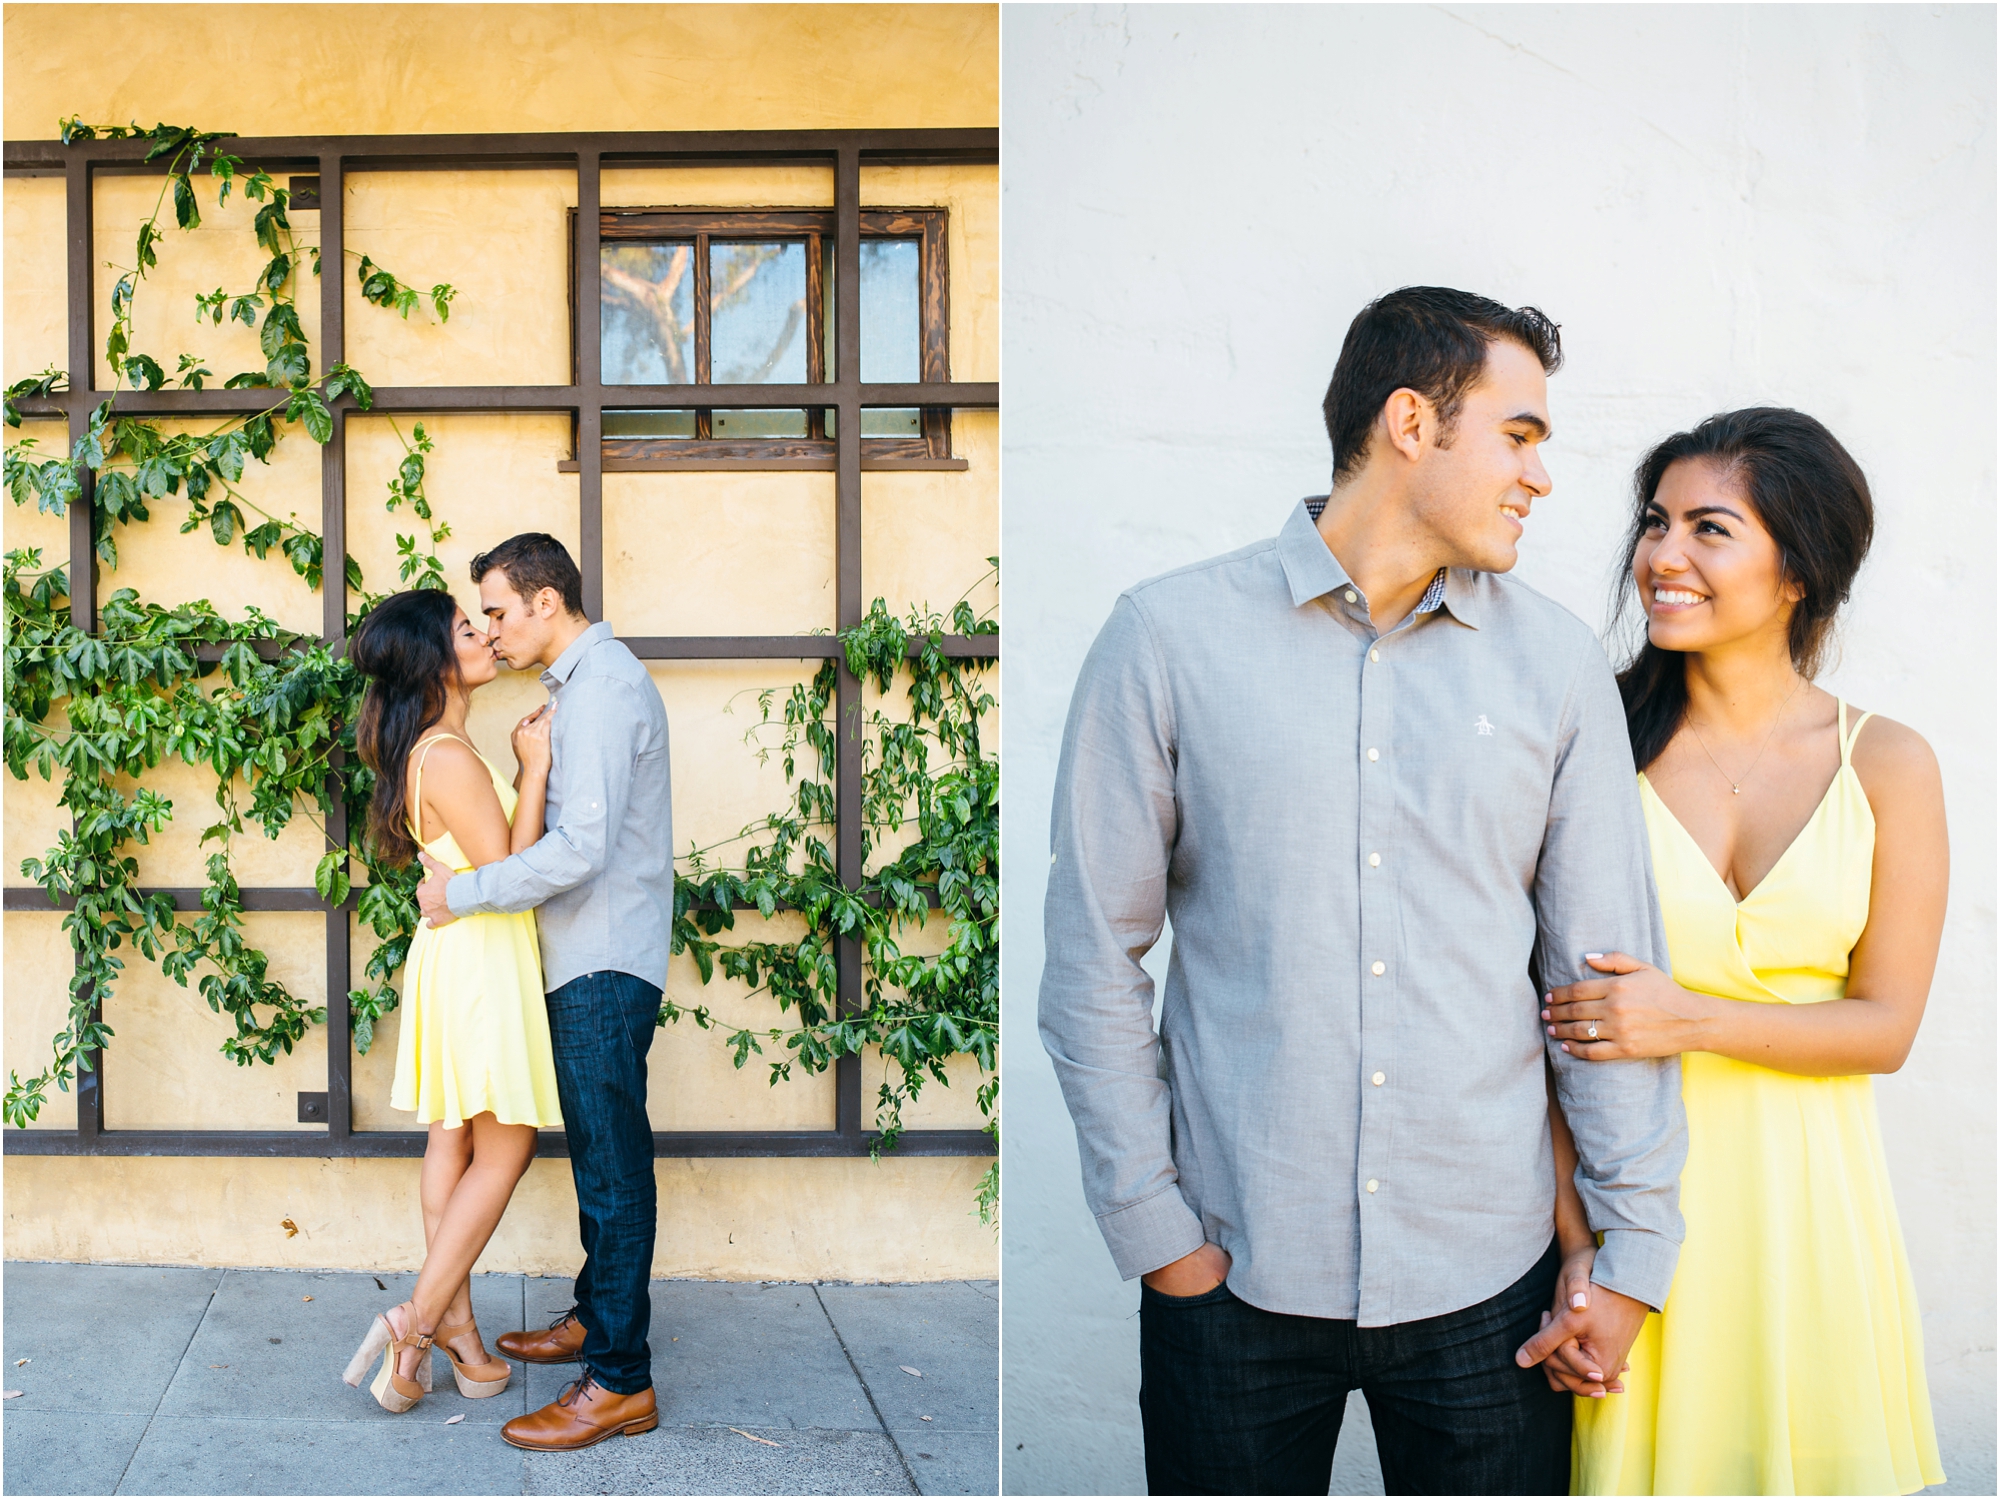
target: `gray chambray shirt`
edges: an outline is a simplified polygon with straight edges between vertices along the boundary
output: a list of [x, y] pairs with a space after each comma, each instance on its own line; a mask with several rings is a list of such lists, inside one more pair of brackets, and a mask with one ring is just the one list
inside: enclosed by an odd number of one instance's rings
[[[1122, 595], [1087, 658], [1072, 699], [1055, 792], [1039, 1025], [1077, 1127], [1086, 1195], [1121, 1273], [1129, 1280], [1213, 1240], [1232, 1255], [1231, 1291], [1268, 1311], [1392, 1325], [1463, 1309], [1502, 1291], [1530, 1269], [1552, 1240], [1555, 1184], [1542, 1058], [1549, 1054], [1582, 1161], [1577, 1176], [1591, 1226], [1605, 1234], [1592, 1279], [1657, 1308], [1666, 1300], [1682, 1234], [1677, 1185], [1687, 1142], [1677, 1059], [1584, 1064], [1546, 1042], [1530, 961], [1549, 985], [1585, 977], [1584, 952], [1619, 950], [1665, 968], [1666, 950], [1623, 713], [1607, 658], [1582, 621], [1503, 575], [1451, 570], [1439, 606], [1382, 635], [1301, 503], [1277, 538], [1142, 583]], [[1139, 963], [1171, 919], [1173, 943], [1158, 1036], [1152, 1026], [1153, 983]]]
[[558, 706], [552, 729], [553, 754], [542, 838], [524, 852], [453, 877], [446, 887], [447, 904], [456, 916], [536, 909], [545, 984], [551, 991], [588, 972], [624, 971], [664, 990], [674, 901], [668, 727], [660, 694], [644, 665], [599, 621], [584, 631], [540, 677]]

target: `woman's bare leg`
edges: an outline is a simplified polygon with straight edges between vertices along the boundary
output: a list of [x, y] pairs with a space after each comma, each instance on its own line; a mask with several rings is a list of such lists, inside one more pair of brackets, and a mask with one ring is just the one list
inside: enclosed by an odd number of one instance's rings
[[470, 1160], [450, 1189], [434, 1226], [426, 1210], [427, 1256], [411, 1299], [419, 1329], [434, 1329], [442, 1321], [464, 1320], [456, 1312], [470, 1313], [466, 1279], [501, 1218], [519, 1180], [534, 1157], [537, 1133], [533, 1126], [500, 1124], [490, 1112], [478, 1115], [463, 1127], [471, 1139]]
[[[473, 1159], [473, 1132], [469, 1125], [447, 1130], [440, 1121], [430, 1124], [420, 1183], [420, 1193], [427, 1257], [451, 1196]], [[461, 1323], [471, 1316], [468, 1279], [454, 1297], [444, 1317], [447, 1323]]]

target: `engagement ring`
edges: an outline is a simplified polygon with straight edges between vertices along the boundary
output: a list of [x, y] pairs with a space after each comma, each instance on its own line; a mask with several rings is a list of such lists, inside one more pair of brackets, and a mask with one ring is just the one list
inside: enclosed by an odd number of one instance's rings
[[1598, 1036], [1598, 1027], [1593, 1023], [1588, 1028], [1588, 1038], [1595, 1040]]

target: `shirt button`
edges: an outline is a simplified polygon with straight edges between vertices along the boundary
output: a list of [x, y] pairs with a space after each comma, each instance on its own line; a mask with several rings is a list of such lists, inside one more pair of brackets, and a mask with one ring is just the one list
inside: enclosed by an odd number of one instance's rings
[[1379, 648], [1370, 650], [1370, 658], [1371, 662], [1379, 662], [1380, 659]]
[[1372, 1194], [1377, 1192], [1379, 1184], [1376, 1179], [1370, 1179], [1366, 1184], [1366, 1191]]
[[1355, 591], [1350, 589], [1344, 593], [1344, 597], [1347, 602], [1354, 603], [1358, 601], [1358, 597]]
[[1371, 867], [1378, 867], [1381, 863], [1381, 855], [1377, 852], [1372, 852], [1369, 856], [1368, 861]]
[[1372, 1076], [1371, 1080], [1372, 1084], [1379, 1087], [1383, 1085], [1385, 1081], [1385, 1074], [1380, 1071], [1376, 1071]]
[[1376, 976], [1382, 976], [1386, 970], [1384, 962], [1378, 960], [1372, 964], [1371, 972]]
[[1372, 747], [1367, 750], [1367, 757], [1371, 762], [1379, 760], [1379, 753], [1378, 749]]

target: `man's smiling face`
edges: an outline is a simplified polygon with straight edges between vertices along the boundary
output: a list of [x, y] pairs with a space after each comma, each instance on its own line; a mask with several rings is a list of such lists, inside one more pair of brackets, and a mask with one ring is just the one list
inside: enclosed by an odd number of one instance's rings
[[1417, 518], [1451, 555], [1451, 565], [1504, 573], [1515, 565], [1526, 518], [1534, 501], [1549, 493], [1551, 484], [1537, 449], [1553, 433], [1547, 405], [1547, 379], [1538, 357], [1521, 344], [1503, 338], [1490, 344], [1482, 375], [1465, 393], [1451, 429], [1439, 444], [1434, 414], [1426, 416], [1427, 438], [1412, 489]]

